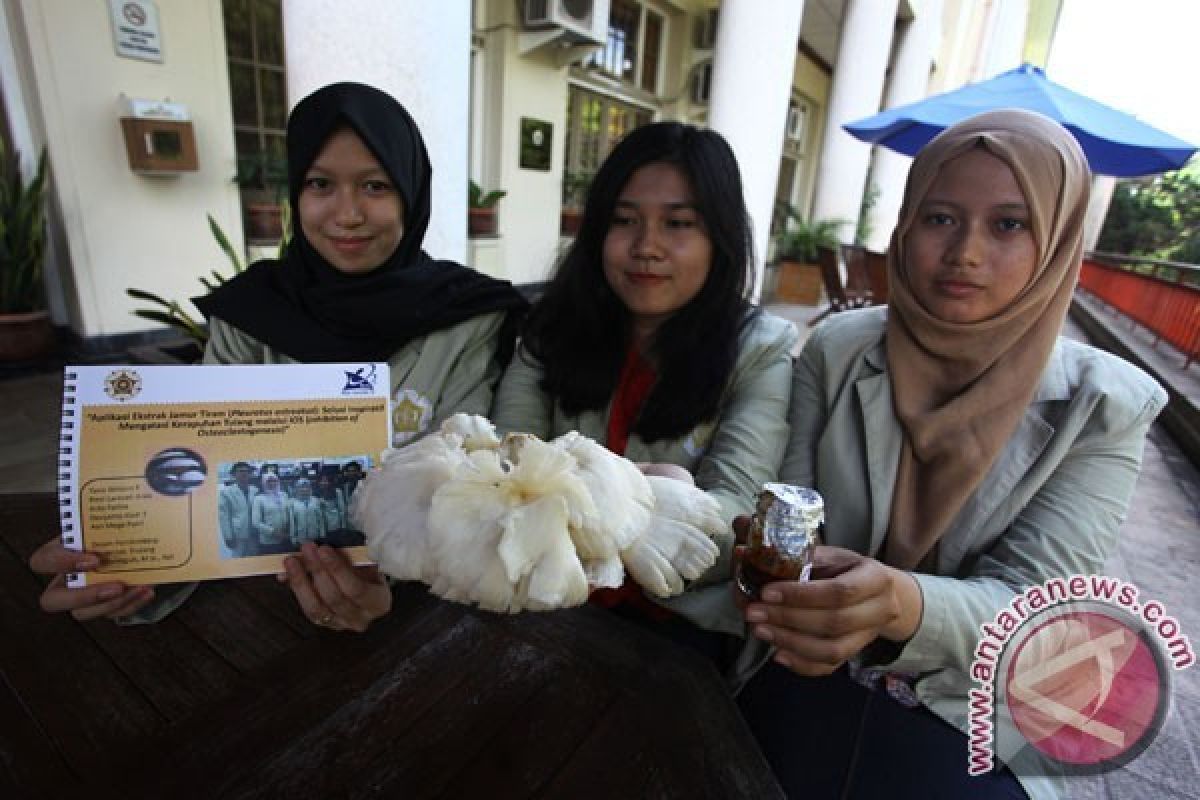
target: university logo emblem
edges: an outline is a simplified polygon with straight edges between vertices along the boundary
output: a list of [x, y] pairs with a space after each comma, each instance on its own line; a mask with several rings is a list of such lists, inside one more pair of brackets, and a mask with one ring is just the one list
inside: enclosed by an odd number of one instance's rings
[[124, 402], [133, 398], [141, 391], [142, 381], [136, 370], [120, 369], [109, 374], [104, 382], [104, 390], [109, 397], [119, 402]]
[[342, 390], [342, 394], [351, 394], [370, 393], [374, 391], [376, 376], [376, 368], [374, 364], [369, 364], [352, 371], [344, 370], [346, 380]]
[[393, 446], [401, 446], [427, 430], [432, 420], [432, 402], [413, 389], [400, 388], [395, 392], [392, 409], [393, 437]]

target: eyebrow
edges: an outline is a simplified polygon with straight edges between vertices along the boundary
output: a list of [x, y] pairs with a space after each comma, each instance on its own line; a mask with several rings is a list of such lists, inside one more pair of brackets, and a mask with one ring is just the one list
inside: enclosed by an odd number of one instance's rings
[[[671, 210], [691, 210], [695, 211], [699, 209], [696, 204], [692, 202], [680, 201], [673, 201], [661, 205], [663, 205]], [[632, 200], [622, 199], [618, 199], [616, 206], [619, 207], [638, 208], [646, 204]]]
[[[377, 174], [382, 175], [390, 179], [390, 175], [384, 167], [381, 165], [361, 170], [353, 174], [355, 178], [361, 178]], [[327, 174], [331, 174], [335, 171], [316, 162], [314, 162], [306, 170], [305, 175], [315, 171], [321, 172]]]
[[[1001, 202], [989, 207], [993, 210], [1008, 210], [1029, 212], [1031, 207], [1025, 202], [1015, 202]], [[946, 199], [927, 196], [920, 204], [921, 208], [928, 205], [942, 205], [956, 208], [960, 208], [963, 204]]]

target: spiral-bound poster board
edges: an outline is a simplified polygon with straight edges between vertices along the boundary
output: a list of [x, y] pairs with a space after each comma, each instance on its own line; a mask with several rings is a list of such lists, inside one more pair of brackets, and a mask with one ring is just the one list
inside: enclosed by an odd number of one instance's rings
[[283, 558], [309, 540], [343, 547], [354, 563], [369, 563], [348, 510], [356, 479], [376, 464], [390, 440], [389, 375], [386, 363], [240, 366], [66, 366], [58, 474], [63, 545], [100, 555], [101, 569], [67, 576], [69, 586], [115, 580], [138, 585], [281, 572]]

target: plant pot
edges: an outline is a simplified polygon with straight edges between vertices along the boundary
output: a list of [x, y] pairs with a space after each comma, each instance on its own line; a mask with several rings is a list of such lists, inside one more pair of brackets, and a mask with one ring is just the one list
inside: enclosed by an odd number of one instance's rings
[[582, 210], [570, 208], [562, 208], [560, 215], [560, 234], [564, 236], [576, 236], [580, 230], [583, 214]]
[[468, 235], [473, 237], [495, 235], [497, 231], [497, 223], [496, 208], [468, 208]]
[[42, 310], [25, 313], [9, 314], [0, 314], [0, 362], [10, 362], [31, 361], [46, 357], [54, 350], [56, 338], [48, 311]]
[[786, 260], [780, 260], [776, 299], [785, 302], [814, 306], [819, 304], [823, 287], [819, 265]]
[[246, 237], [253, 241], [261, 241], [278, 242], [282, 237], [282, 210], [280, 206], [275, 204], [268, 204], [252, 203], [245, 206]]

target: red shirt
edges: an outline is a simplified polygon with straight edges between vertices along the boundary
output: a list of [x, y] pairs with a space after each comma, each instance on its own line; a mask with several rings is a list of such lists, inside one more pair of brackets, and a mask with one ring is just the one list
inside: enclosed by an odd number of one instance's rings
[[[636, 421], [643, 405], [656, 380], [656, 373], [635, 346], [627, 354], [612, 401], [605, 442], [607, 449], [619, 455], [624, 455], [630, 429]], [[592, 592], [588, 601], [610, 609], [625, 602], [652, 619], [663, 620], [673, 616], [672, 612], [655, 604], [645, 596], [640, 586], [627, 576], [621, 586], [615, 589], [600, 588]]]

